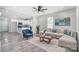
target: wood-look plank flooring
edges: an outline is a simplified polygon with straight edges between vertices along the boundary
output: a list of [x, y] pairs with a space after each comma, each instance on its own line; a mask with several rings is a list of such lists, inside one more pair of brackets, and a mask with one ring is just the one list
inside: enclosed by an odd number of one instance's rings
[[46, 51], [38, 47], [27, 41], [27, 39], [23, 39], [18, 33], [11, 33], [7, 32], [3, 32], [1, 33], [0, 34], [0, 51], [3, 52], [46, 52]]

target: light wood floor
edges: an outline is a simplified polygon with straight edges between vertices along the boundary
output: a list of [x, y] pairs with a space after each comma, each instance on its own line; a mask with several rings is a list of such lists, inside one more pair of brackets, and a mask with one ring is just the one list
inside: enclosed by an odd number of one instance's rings
[[0, 51], [3, 52], [44, 52], [46, 51], [36, 46], [31, 43], [28, 42], [27, 39], [23, 39], [18, 33], [13, 33], [3, 32], [1, 33], [0, 34], [0, 45], [1, 43], [0, 48], [1, 48]]
[[[5, 32], [0, 32], [0, 51], [3, 52], [46, 52], [46, 50], [41, 48], [36, 45], [35, 45], [27, 40], [26, 38], [24, 39], [21, 37], [22, 36], [17, 33], [13, 33]], [[66, 48], [66, 52], [72, 52], [74, 51]], [[32, 38], [28, 39], [31, 40]], [[34, 39], [35, 38], [33, 38], [33, 39]], [[62, 52], [63, 52], [63, 51], [62, 50]]]

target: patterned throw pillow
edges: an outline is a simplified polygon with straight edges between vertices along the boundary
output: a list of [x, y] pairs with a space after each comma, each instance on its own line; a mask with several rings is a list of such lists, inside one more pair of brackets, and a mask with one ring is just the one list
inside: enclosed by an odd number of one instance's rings
[[64, 30], [64, 34], [67, 35], [67, 30]]
[[68, 31], [68, 35], [71, 36], [71, 31]]
[[64, 34], [67, 35], [71, 36], [71, 31], [67, 30], [64, 30]]

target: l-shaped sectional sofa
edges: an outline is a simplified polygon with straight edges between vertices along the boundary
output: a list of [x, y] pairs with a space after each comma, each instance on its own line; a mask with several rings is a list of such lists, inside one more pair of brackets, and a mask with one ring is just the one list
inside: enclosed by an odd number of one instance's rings
[[79, 48], [78, 40], [78, 33], [76, 31], [70, 30], [64, 29], [66, 30], [61, 31], [61, 29], [53, 29], [50, 31], [47, 30], [45, 33], [46, 34], [48, 34], [57, 38], [58, 38], [59, 42], [58, 40], [58, 45], [66, 48], [72, 49], [78, 51], [79, 51], [79, 50], [78, 46]]

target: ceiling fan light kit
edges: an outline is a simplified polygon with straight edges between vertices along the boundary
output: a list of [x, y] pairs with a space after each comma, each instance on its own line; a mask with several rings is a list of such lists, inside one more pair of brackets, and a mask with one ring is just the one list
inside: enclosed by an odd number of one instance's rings
[[38, 7], [33, 7], [33, 9], [39, 13], [40, 12], [45, 12], [43, 11], [47, 10], [47, 8], [43, 8], [43, 6], [36, 6]]

